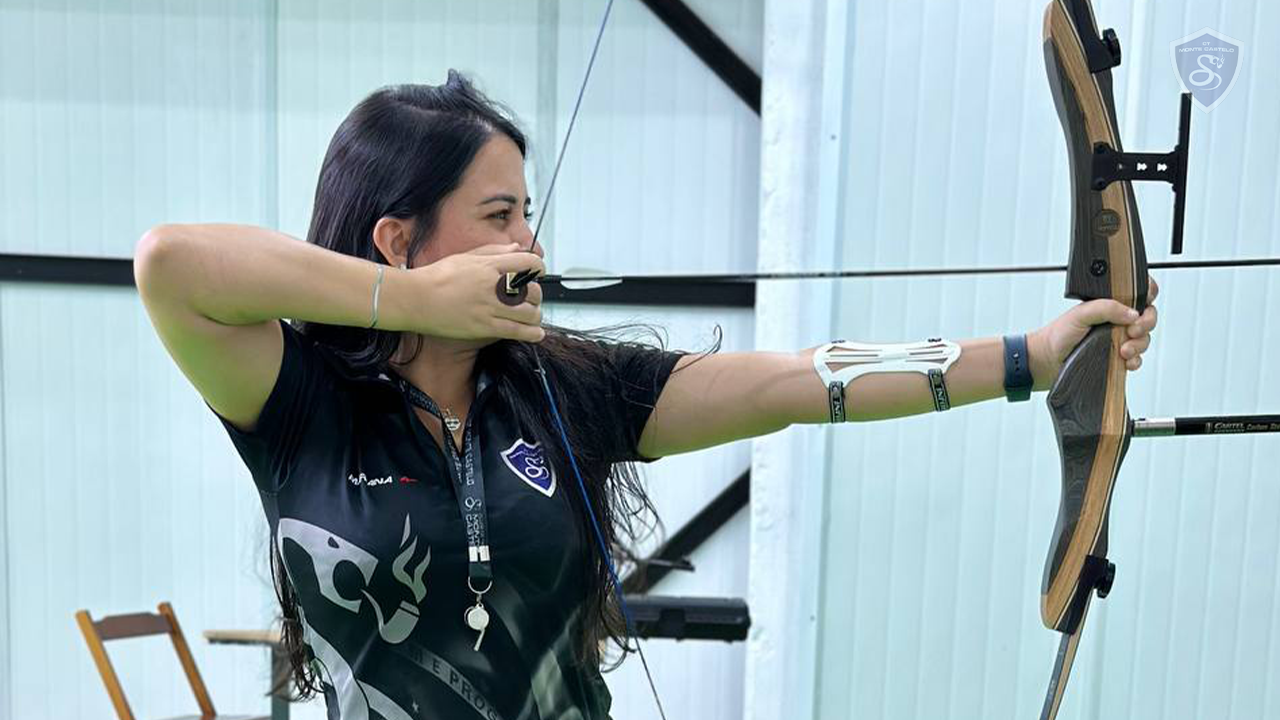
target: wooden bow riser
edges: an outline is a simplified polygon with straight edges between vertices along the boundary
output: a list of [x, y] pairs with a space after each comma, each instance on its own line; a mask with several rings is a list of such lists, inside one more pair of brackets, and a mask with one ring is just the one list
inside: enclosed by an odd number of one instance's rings
[[[1084, 43], [1099, 40], [1088, 3], [1056, 0], [1046, 8], [1044, 49], [1052, 93], [1067, 141], [1072, 184], [1072, 232], [1066, 296], [1084, 300], [1111, 298], [1141, 310], [1147, 302], [1147, 265], [1138, 215], [1130, 181], [1117, 181], [1095, 189], [1092, 158], [1099, 146], [1122, 152], [1115, 115], [1110, 69], [1091, 70]], [[1126, 338], [1122, 326], [1097, 326], [1069, 356], [1048, 398], [1062, 459], [1062, 500], [1043, 580], [1041, 610], [1044, 625], [1064, 633], [1076, 632], [1097, 573], [1086, 573], [1086, 558], [1106, 558], [1106, 522], [1115, 480], [1128, 445], [1130, 424], [1125, 399], [1126, 366], [1118, 350]]]

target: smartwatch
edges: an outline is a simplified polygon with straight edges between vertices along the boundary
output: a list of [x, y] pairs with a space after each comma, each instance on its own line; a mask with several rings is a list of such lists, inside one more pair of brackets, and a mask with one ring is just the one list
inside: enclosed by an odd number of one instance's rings
[[1013, 336], [1007, 335], [1003, 337], [1004, 355], [1004, 388], [1006, 396], [1009, 402], [1017, 402], [1029, 400], [1034, 383], [1030, 369], [1026, 335], [1019, 335]]

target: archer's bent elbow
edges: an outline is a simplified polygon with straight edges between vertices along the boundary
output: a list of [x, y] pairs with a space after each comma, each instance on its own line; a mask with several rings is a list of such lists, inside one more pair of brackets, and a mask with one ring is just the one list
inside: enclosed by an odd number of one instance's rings
[[135, 245], [133, 257], [133, 271], [135, 283], [140, 293], [145, 296], [154, 284], [155, 278], [164, 264], [163, 260], [174, 253], [174, 248], [179, 236], [179, 226], [170, 224], [161, 224], [151, 228], [142, 235]]

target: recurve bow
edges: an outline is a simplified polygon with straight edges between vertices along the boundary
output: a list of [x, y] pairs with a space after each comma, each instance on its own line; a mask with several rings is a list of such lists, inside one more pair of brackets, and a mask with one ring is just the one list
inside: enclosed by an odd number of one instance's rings
[[[1044, 53], [1054, 100], [1066, 137], [1072, 182], [1072, 235], [1065, 296], [1082, 300], [1112, 298], [1143, 312], [1148, 302], [1148, 265], [1131, 180], [1168, 181], [1174, 189], [1173, 253], [1181, 252], [1191, 95], [1182, 96], [1178, 146], [1168, 154], [1126, 153], [1121, 146], [1116, 119], [1110, 69], [1120, 64], [1120, 45], [1112, 29], [1099, 35], [1089, 0], [1051, 0], [1044, 14]], [[1041, 611], [1044, 625], [1063, 634], [1042, 712], [1042, 720], [1055, 719], [1063, 696], [1092, 594], [1108, 595], [1116, 568], [1107, 558], [1107, 524], [1113, 487], [1134, 430], [1125, 397], [1126, 366], [1119, 350], [1126, 337], [1123, 326], [1096, 326], [1068, 357], [1047, 398], [1062, 459], [1062, 498], [1043, 577]], [[544, 204], [544, 216], [612, 5], [608, 1]], [[523, 301], [532, 273], [507, 274], [498, 284], [498, 297], [511, 305]], [[560, 416], [535, 351], [547, 398], [558, 425]], [[663, 710], [650, 677], [660, 714]]]
[[[1111, 71], [1122, 60], [1118, 38], [1110, 28], [1099, 35], [1089, 0], [1051, 0], [1044, 14], [1044, 51], [1049, 82], [1066, 139], [1071, 176], [1072, 230], [1065, 296], [1082, 300], [1112, 298], [1143, 312], [1148, 302], [1148, 265], [1131, 179], [1168, 181], [1174, 189], [1173, 253], [1181, 252], [1190, 110], [1189, 94], [1182, 98], [1178, 147], [1166, 154], [1125, 153], [1121, 144], [1114, 106]], [[1115, 567], [1107, 558], [1108, 517], [1113, 488], [1134, 428], [1125, 403], [1126, 365], [1119, 351], [1126, 338], [1123, 326], [1097, 325], [1068, 357], [1047, 398], [1061, 455], [1062, 475], [1061, 504], [1044, 571], [1040, 610], [1044, 625], [1063, 634], [1042, 711], [1042, 720], [1052, 720], [1059, 710], [1092, 594], [1105, 598], [1114, 579]]]

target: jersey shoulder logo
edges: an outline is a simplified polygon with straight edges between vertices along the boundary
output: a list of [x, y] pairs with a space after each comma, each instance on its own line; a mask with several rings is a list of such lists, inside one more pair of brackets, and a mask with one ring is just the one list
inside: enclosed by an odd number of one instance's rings
[[548, 497], [553, 496], [556, 488], [556, 476], [553, 468], [549, 467], [546, 461], [544, 452], [539, 443], [528, 443], [522, 438], [517, 440], [506, 450], [501, 453], [502, 460], [513, 473], [527, 484]]

